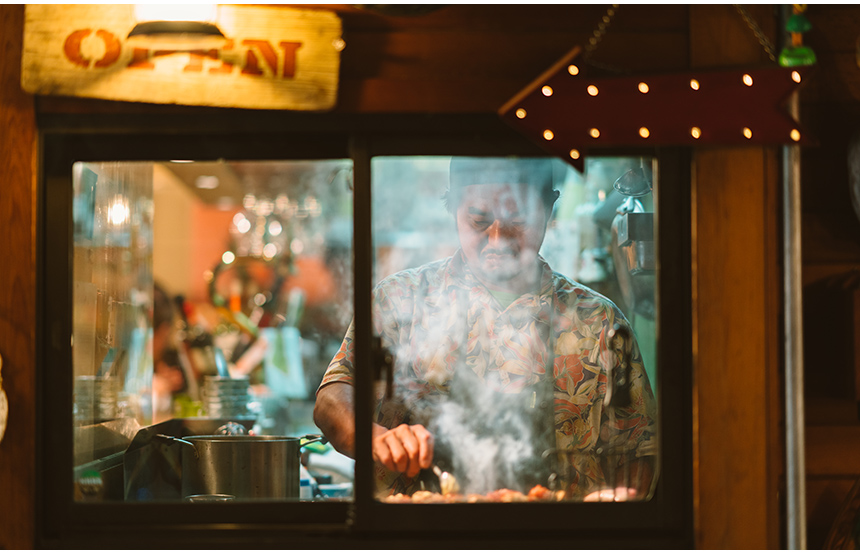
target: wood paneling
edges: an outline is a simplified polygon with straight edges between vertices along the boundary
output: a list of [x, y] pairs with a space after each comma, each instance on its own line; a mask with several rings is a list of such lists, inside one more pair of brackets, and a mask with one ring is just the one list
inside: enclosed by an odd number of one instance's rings
[[[341, 80], [335, 113], [492, 113], [577, 44], [585, 45], [606, 12], [607, 5], [574, 5], [447, 5], [427, 15], [413, 17], [395, 17], [345, 6], [325, 6], [337, 10], [343, 21], [343, 36], [347, 45], [341, 55]], [[632, 72], [681, 70], [688, 65], [687, 7], [683, 5], [665, 5], [657, 6], [627, 5], [619, 7], [592, 57], [595, 72], [617, 71]], [[160, 113], [175, 107], [112, 102], [99, 103], [50, 97], [39, 103], [39, 111], [45, 113], [72, 113], [93, 110], [127, 110]]]
[[805, 102], [818, 102], [827, 104], [837, 102], [857, 102], [860, 98], [860, 69], [858, 69], [856, 55], [857, 41], [860, 36], [860, 9], [855, 5], [810, 5], [807, 14], [813, 29], [804, 34], [804, 43], [812, 48], [817, 58], [817, 72], [809, 82], [803, 95]]
[[807, 473], [811, 476], [847, 476], [860, 477], [860, 425], [816, 425], [807, 427], [806, 436], [806, 465]]
[[853, 486], [860, 477], [860, 425], [834, 425], [807, 425], [806, 432], [807, 505], [808, 521], [808, 543], [811, 548], [821, 548]]
[[807, 518], [809, 522], [807, 536], [807, 542], [811, 549], [821, 549], [824, 545], [836, 518], [848, 495], [856, 481], [856, 478], [827, 476], [823, 477], [808, 475], [807, 482]]
[[806, 13], [813, 29], [804, 35], [804, 42], [814, 50], [818, 59], [817, 70], [801, 90], [801, 122], [818, 138], [818, 147], [804, 149], [802, 156], [803, 249], [804, 311], [813, 316], [804, 320], [806, 391], [807, 544], [810, 549], [821, 548], [848, 493], [860, 473], [860, 422], [857, 403], [852, 394], [856, 378], [857, 346], [850, 329], [854, 315], [846, 307], [846, 296], [839, 293], [838, 282], [860, 269], [860, 222], [853, 208], [849, 188], [848, 143], [860, 130], [860, 72], [856, 57], [857, 40], [860, 35], [860, 8], [856, 5], [811, 5]]
[[[779, 548], [779, 489], [782, 449], [778, 426], [781, 412], [778, 368], [781, 289], [776, 155], [773, 149], [741, 148], [699, 150], [695, 153], [696, 341], [695, 393], [697, 546], [701, 548]], [[344, 22], [345, 48], [337, 113], [491, 113], [575, 44], [584, 42], [605, 12], [606, 5], [493, 5], [451, 5], [421, 17], [385, 16], [348, 6], [336, 7]], [[21, 6], [0, 6], [0, 36], [6, 45], [0, 92], [0, 154], [5, 172], [0, 230], [13, 239], [12, 269], [0, 272], [1, 351], [6, 358], [4, 381], [16, 417], [0, 449], [0, 490], [12, 492], [0, 496], [0, 545], [26, 548], [32, 536], [33, 330], [32, 144], [32, 113], [28, 98], [19, 92], [14, 74], [19, 60]], [[667, 71], [687, 68], [770, 63], [764, 50], [732, 6], [621, 6], [592, 60], [628, 72]], [[815, 28], [806, 38], [819, 54], [822, 75], [808, 85], [804, 92], [809, 114], [827, 115], [817, 128], [839, 132], [840, 110], [860, 122], [860, 111], [852, 104], [860, 87], [859, 72], [851, 61], [858, 8], [811, 6], [809, 14]], [[222, 110], [41, 97], [39, 113], [218, 113]], [[834, 194], [844, 184], [844, 153], [820, 152], [813, 180], [804, 174], [805, 187], [827, 185], [824, 194], [831, 194], [844, 214], [845, 197]], [[827, 263], [860, 263], [860, 257], [843, 242], [824, 249], [839, 228], [829, 227], [804, 244], [804, 256], [826, 256]], [[850, 478], [835, 476], [832, 481], [819, 479], [808, 496], [812, 517], [828, 517], [820, 506], [848, 490]], [[855, 435], [811, 434], [807, 432], [807, 443], [833, 456], [845, 441], [860, 441]], [[772, 40], [776, 40], [775, 6], [747, 6]], [[824, 465], [813, 451], [808, 460], [814, 471], [845, 470]], [[836, 98], [840, 103], [831, 112], [811, 111]], [[822, 199], [814, 212], [827, 214], [828, 202]], [[9, 448], [17, 449], [14, 459], [6, 458]], [[825, 529], [824, 518], [814, 529]], [[13, 230], [12, 220], [24, 225]]]
[[[771, 472], [780, 465], [778, 432], [779, 402], [777, 382], [778, 356], [779, 302], [772, 292], [780, 290], [777, 249], [776, 154], [773, 149], [754, 147], [696, 149], [694, 153], [694, 390], [696, 546], [703, 549], [779, 548], [779, 515], [775, 489], [780, 485]], [[690, 10], [691, 61], [694, 68], [759, 63], [766, 54], [732, 6], [693, 6]], [[766, 32], [772, 31], [775, 23], [767, 6], [757, 6], [753, 15]]]
[[0, 353], [3, 357], [2, 376], [9, 403], [8, 427], [0, 447], [0, 548], [29, 549], [34, 545], [35, 459], [35, 321], [36, 315], [34, 189], [35, 143], [35, 124], [33, 99], [20, 90], [20, 66], [24, 13], [24, 5], [0, 5], [0, 39], [3, 55], [0, 59], [0, 167], [3, 177], [0, 187], [0, 257], [3, 269], [0, 273]]
[[769, 246], [764, 223], [765, 189], [762, 185], [768, 177], [766, 157], [758, 147], [701, 151], [695, 154], [695, 267], [696, 329], [695, 394], [698, 436], [697, 462], [698, 547], [707, 549], [768, 548], [768, 528], [769, 478], [768, 447], [771, 437], [768, 388], [769, 382], [768, 323], [776, 324], [776, 318], [766, 318], [767, 267], [765, 263]]

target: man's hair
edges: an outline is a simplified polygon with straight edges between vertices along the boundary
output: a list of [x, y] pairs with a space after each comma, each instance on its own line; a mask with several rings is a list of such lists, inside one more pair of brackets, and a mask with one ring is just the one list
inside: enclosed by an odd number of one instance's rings
[[469, 185], [492, 184], [525, 185], [537, 189], [548, 213], [550, 212], [560, 193], [553, 188], [553, 164], [551, 159], [543, 158], [491, 158], [469, 157], [452, 157], [449, 169], [449, 186], [442, 198], [446, 209], [451, 213], [455, 213], [461, 202], [464, 189]]

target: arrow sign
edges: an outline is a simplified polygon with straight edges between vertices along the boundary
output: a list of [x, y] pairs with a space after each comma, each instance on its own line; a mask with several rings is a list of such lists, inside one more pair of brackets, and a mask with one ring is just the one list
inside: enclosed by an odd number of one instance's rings
[[594, 78], [585, 75], [578, 59], [580, 48], [576, 47], [502, 107], [498, 112], [503, 120], [550, 152], [565, 159], [581, 171], [586, 150], [597, 147], [634, 146], [638, 147], [761, 144], [810, 144], [809, 136], [781, 106], [803, 81], [812, 67], [737, 69], [713, 71], [697, 70], [676, 74]]

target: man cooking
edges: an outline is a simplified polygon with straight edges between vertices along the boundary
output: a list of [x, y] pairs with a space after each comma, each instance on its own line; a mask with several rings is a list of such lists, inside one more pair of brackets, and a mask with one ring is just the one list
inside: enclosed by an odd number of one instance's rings
[[[611, 300], [553, 271], [538, 253], [559, 192], [553, 189], [552, 164], [548, 160], [504, 158], [452, 158], [446, 203], [455, 220], [460, 248], [451, 257], [391, 275], [373, 288], [373, 330], [395, 357], [394, 396], [388, 399], [380, 392], [372, 431], [378, 494], [411, 493], [423, 487], [425, 470], [436, 464], [452, 471], [468, 492], [486, 493], [503, 487], [524, 491], [538, 484], [566, 490], [573, 497], [589, 500], [610, 490], [610, 500], [645, 495], [652, 481], [656, 448], [656, 405], [630, 325]], [[314, 421], [340, 453], [355, 454], [353, 329], [351, 325], [317, 392]]]

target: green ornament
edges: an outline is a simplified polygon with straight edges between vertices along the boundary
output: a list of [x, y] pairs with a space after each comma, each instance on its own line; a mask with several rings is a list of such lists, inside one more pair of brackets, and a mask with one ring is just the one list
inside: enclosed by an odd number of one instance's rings
[[812, 26], [808, 19], [803, 14], [793, 14], [786, 24], [786, 31], [793, 33], [804, 33], [811, 30]]
[[816, 56], [813, 50], [806, 46], [801, 46], [797, 47], [786, 47], [780, 52], [779, 59], [780, 66], [786, 67], [790, 67], [812, 65], [816, 63]]

